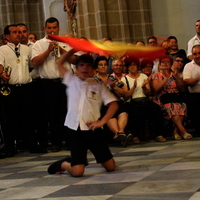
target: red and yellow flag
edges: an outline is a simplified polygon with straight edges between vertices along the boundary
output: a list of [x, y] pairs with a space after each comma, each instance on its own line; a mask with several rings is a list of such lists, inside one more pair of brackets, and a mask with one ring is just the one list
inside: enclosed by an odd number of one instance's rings
[[153, 60], [154, 60], [161, 57], [165, 55], [165, 53], [164, 49], [160, 47], [141, 46], [131, 45], [133, 46], [128, 46], [127, 44], [120, 42], [112, 42], [104, 44], [101, 43], [95, 40], [89, 40], [77, 38], [59, 36], [55, 35], [50, 35], [51, 34], [48, 35], [49, 39], [58, 41], [69, 44], [69, 45], [77, 51], [82, 51], [95, 53], [101, 55], [109, 55], [113, 57], [117, 57], [119, 58], [123, 56], [142, 58], [147, 58]]

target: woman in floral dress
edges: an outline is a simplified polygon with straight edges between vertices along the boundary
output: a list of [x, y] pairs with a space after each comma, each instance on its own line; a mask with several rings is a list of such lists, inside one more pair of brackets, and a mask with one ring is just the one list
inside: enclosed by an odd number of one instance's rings
[[154, 73], [152, 78], [153, 80], [153, 88], [155, 92], [155, 94], [154, 101], [160, 105], [162, 110], [164, 111], [164, 117], [167, 119], [171, 119], [174, 125], [173, 138], [177, 140], [182, 139], [191, 139], [192, 135], [189, 133], [187, 133], [187, 131], [183, 125], [183, 121], [186, 116], [187, 112], [187, 107], [182, 96], [180, 96], [181, 92], [184, 92], [185, 88], [184, 82], [183, 81], [178, 75], [173, 72], [172, 73], [171, 67], [173, 62], [172, 58], [168, 56], [165, 56], [160, 59], [159, 65], [159, 69], [160, 71], [156, 73]]

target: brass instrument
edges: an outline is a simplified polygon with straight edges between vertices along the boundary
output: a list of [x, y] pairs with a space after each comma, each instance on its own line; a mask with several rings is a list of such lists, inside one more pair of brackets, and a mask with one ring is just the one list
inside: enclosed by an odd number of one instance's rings
[[[0, 89], [0, 93], [4, 96], [8, 96], [11, 92], [11, 90], [9, 86], [8, 85], [8, 81], [4, 81], [4, 83], [2, 84], [4, 84]], [[9, 77], [10, 77], [12, 70], [13, 69], [9, 66], [5, 67], [4, 68], [3, 74], [4, 73], [6, 73], [6, 76]]]
[[[56, 59], [60, 57], [60, 50], [58, 42], [57, 41], [54, 45], [53, 54], [51, 55], [55, 56]], [[54, 34], [54, 32], [51, 33]]]

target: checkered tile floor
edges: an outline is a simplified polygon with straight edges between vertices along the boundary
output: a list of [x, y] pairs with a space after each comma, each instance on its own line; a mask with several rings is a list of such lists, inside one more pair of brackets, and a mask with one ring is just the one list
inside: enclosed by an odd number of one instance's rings
[[109, 173], [105, 172], [103, 168], [98, 164], [96, 164], [93, 155], [88, 151], [88, 156], [89, 166], [87, 166], [83, 177], [78, 178], [70, 177], [67, 173], [60, 175], [49, 175], [46, 171], [49, 164], [70, 154], [69, 151], [65, 150], [55, 153], [37, 154], [21, 153], [12, 158], [0, 159], [0, 200], [91, 200], [114, 200], [112, 199], [121, 200], [127, 199], [136, 200], [200, 200], [200, 138], [196, 138], [187, 141], [185, 140], [178, 141], [170, 140], [164, 143], [153, 142], [144, 143], [137, 145], [130, 145], [126, 148], [113, 146], [111, 149], [117, 164], [116, 171]]

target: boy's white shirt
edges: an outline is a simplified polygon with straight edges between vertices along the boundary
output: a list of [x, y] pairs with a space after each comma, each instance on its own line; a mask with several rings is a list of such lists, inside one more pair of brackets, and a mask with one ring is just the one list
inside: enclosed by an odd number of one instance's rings
[[74, 76], [70, 71], [64, 75], [63, 83], [67, 86], [66, 89], [68, 106], [68, 110], [64, 125], [70, 128], [70, 129], [77, 130], [80, 125], [80, 130], [89, 130], [88, 125], [87, 127], [86, 122], [91, 121], [96, 121], [100, 118], [101, 114], [100, 111], [102, 104], [106, 105], [110, 103], [110, 102], [117, 101], [117, 100], [113, 94], [104, 86], [103, 86], [98, 83], [92, 78], [90, 78], [84, 81], [82, 80], [77, 76]]

